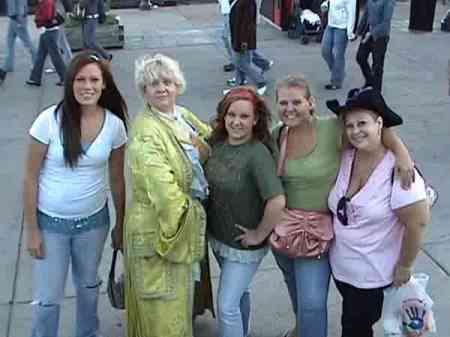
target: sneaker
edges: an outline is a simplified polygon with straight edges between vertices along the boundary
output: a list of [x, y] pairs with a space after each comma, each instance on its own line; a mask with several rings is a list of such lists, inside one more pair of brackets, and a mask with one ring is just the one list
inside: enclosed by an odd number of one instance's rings
[[42, 83], [31, 80], [27, 80], [26, 83], [27, 85], [34, 86], [41, 86], [41, 84]]
[[54, 84], [57, 86], [61, 86], [60, 87], [64, 86], [64, 82], [62, 81], [60, 81]]
[[258, 86], [256, 91], [258, 95], [263, 96], [265, 93], [267, 89], [267, 85], [265, 83], [258, 85]]
[[4, 81], [5, 79], [7, 74], [6, 71], [5, 71], [2, 69], [0, 69], [0, 86]]
[[273, 60], [269, 60], [269, 62], [266, 68], [261, 70], [261, 74], [263, 74], [268, 71], [273, 67], [274, 63], [274, 61]]
[[47, 74], [51, 74], [56, 72], [57, 71], [53, 68], [49, 68], [51, 67], [47, 68], [43, 71]]
[[341, 89], [341, 86], [335, 85], [330, 83], [328, 84], [327, 84], [324, 86], [326, 90], [336, 90]]
[[[236, 78], [234, 77], [232, 78], [227, 80], [227, 85], [229, 86], [233, 86], [233, 87], [238, 85], [236, 81]], [[244, 85], [248, 84], [248, 82], [245, 78], [239, 85]]]
[[224, 73], [225, 72], [231, 72], [235, 70], [235, 65], [232, 63], [230, 63], [223, 66]]

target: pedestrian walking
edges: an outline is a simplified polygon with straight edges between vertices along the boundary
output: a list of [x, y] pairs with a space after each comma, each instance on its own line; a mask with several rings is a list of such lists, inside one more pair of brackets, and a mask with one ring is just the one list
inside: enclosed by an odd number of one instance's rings
[[[59, 39], [58, 43], [63, 59], [67, 66], [69, 64], [73, 56], [72, 52], [71, 47], [68, 41], [63, 24], [63, 25], [60, 26]], [[61, 1], [66, 13], [72, 13], [74, 9], [73, 2], [73, 0], [58, 0], [56, 1]]]
[[4, 81], [8, 72], [12, 72], [14, 70], [15, 52], [15, 44], [17, 37], [21, 40], [23, 44], [28, 50], [31, 56], [32, 63], [34, 64], [36, 57], [36, 50], [31, 41], [28, 29], [28, 0], [7, 0], [7, 11], [9, 19], [6, 46], [7, 44], [5, 61], [2, 68], [0, 68], [0, 84]]
[[[234, 65], [236, 66], [235, 85], [243, 85], [248, 78], [256, 85], [258, 94], [263, 95], [268, 87], [264, 76], [264, 72], [270, 69], [273, 63], [262, 56], [262, 54], [257, 52], [257, 42], [256, 38], [257, 32], [257, 25], [256, 21], [257, 15], [257, 8], [255, 0], [235, 0], [235, 3], [231, 6], [230, 17], [230, 23], [231, 41], [234, 54]], [[253, 65], [256, 58], [258, 66]], [[230, 89], [226, 89], [223, 93], [226, 94]]]
[[[356, 60], [360, 67], [365, 80], [364, 86], [371, 86], [380, 91], [382, 90], [382, 81], [384, 69], [384, 63], [390, 34], [392, 17], [396, 0], [367, 0], [363, 12], [360, 22], [358, 26], [357, 33], [362, 38], [357, 53]], [[368, 59], [372, 54], [372, 65], [369, 66]]]
[[219, 0], [219, 10], [223, 18], [221, 36], [222, 41], [228, 57], [228, 63], [223, 66], [223, 70], [226, 72], [230, 72], [235, 70], [235, 67], [233, 63], [233, 51], [231, 46], [230, 35], [230, 9], [231, 11], [230, 4], [230, 0]]
[[111, 62], [113, 55], [109, 53], [96, 42], [96, 35], [97, 27], [98, 23], [103, 24], [106, 19], [106, 15], [104, 5], [104, 0], [84, 0], [79, 2], [81, 6], [82, 28], [82, 37], [84, 48], [96, 51], [100, 57]]
[[326, 90], [336, 90], [341, 88], [345, 75], [345, 54], [348, 41], [353, 41], [356, 37], [354, 33], [357, 5], [357, 0], [328, 0], [322, 3], [321, 9], [328, 11], [328, 24], [325, 30], [322, 42], [322, 55], [327, 64], [331, 74], [330, 82], [324, 86]]
[[436, 4], [438, 2], [435, 0], [429, 0], [425, 1], [421, 0], [411, 0], [410, 9], [409, 26], [409, 30], [413, 31], [417, 31], [432, 32], [434, 20]]
[[99, 337], [99, 323], [97, 307], [100, 283], [98, 270], [110, 224], [108, 206], [108, 191], [111, 190], [116, 219], [111, 240], [115, 249], [121, 249], [125, 200], [124, 154], [127, 137], [126, 129], [127, 111], [126, 105], [115, 84], [108, 65], [91, 52], [83, 52], [74, 58], [68, 68], [63, 99], [60, 103], [44, 110], [34, 122], [29, 132], [31, 136], [24, 183], [24, 219], [26, 230], [28, 251], [33, 259], [34, 270], [31, 337], [41, 337], [58, 336], [59, 319], [69, 265], [71, 266], [76, 295], [75, 337]]
[[55, 85], [62, 86], [64, 82], [65, 73], [66, 69], [66, 65], [62, 57], [59, 47], [59, 40], [60, 28], [64, 21], [57, 13], [55, 9], [57, 0], [39, 0], [36, 12], [35, 20], [37, 28], [41, 28], [41, 33], [39, 38], [38, 53], [29, 78], [25, 83], [32, 86], [40, 86], [42, 81], [42, 75], [47, 55], [49, 55], [52, 63], [59, 77], [59, 81]]

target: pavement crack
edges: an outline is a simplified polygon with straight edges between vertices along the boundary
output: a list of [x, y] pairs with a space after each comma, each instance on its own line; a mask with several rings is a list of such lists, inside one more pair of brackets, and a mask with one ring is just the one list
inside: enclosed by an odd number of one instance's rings
[[447, 270], [444, 265], [441, 264], [438, 260], [434, 258], [432, 254], [425, 249], [427, 248], [423, 248], [422, 250], [425, 255], [430, 259], [432, 263], [434, 263], [437, 268], [443, 272], [446, 276], [450, 278], [450, 271]]

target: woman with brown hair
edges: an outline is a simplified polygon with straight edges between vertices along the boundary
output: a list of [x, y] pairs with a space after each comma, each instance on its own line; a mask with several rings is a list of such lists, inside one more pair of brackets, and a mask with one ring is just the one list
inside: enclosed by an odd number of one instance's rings
[[[98, 336], [98, 324], [97, 305], [100, 282], [97, 273], [109, 227], [109, 214], [107, 202], [108, 186], [111, 188], [116, 216], [116, 221], [113, 233], [113, 246], [120, 249], [122, 245], [122, 231], [125, 201], [125, 188], [123, 168], [125, 144], [127, 140], [126, 126], [127, 107], [114, 81], [108, 65], [91, 52], [84, 52], [77, 55], [69, 65], [65, 82], [63, 101], [46, 109], [34, 121], [29, 133], [31, 137], [24, 184], [24, 223], [26, 230], [28, 251], [34, 259], [34, 281], [32, 337], [54, 337], [58, 335], [59, 317], [69, 265], [71, 264], [77, 300], [75, 325], [77, 337], [89, 337]], [[107, 179], [109, 171], [109, 184]]]
[[284, 192], [279, 179], [276, 175], [276, 167], [272, 152], [272, 142], [269, 130], [270, 113], [263, 99], [259, 97], [253, 89], [245, 87], [237, 87], [229, 92], [218, 104], [216, 124], [211, 136], [212, 154], [206, 165], [205, 171], [210, 187], [210, 196], [207, 208], [208, 231], [210, 245], [221, 269], [217, 299], [217, 306], [220, 337], [240, 337], [247, 336], [249, 332], [250, 301], [249, 286], [258, 267], [268, 250], [266, 240], [285, 205]]

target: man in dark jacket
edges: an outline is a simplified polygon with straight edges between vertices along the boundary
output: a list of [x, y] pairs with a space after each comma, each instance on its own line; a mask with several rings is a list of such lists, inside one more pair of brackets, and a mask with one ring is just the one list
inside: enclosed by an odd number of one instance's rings
[[[382, 80], [384, 68], [384, 62], [390, 35], [392, 17], [396, 0], [367, 0], [365, 6], [364, 11], [357, 29], [357, 34], [361, 36], [361, 41], [358, 49], [356, 58], [365, 79], [365, 86], [371, 86], [377, 89], [381, 92], [382, 88]], [[369, 65], [368, 60], [370, 54], [372, 54], [372, 66]]]
[[29, 50], [32, 59], [32, 63], [34, 63], [36, 56], [36, 51], [31, 41], [28, 29], [27, 15], [28, 9], [27, 0], [7, 0], [7, 11], [9, 19], [7, 38], [7, 46], [5, 62], [3, 68], [0, 68], [0, 84], [4, 81], [7, 72], [11, 72], [14, 70], [15, 50], [15, 41], [17, 37], [22, 41], [24, 46]]
[[[255, 0], [236, 0], [232, 5], [230, 15], [230, 25], [231, 41], [234, 52], [236, 71], [236, 84], [243, 84], [248, 77], [256, 84], [258, 94], [263, 95], [267, 89], [265, 79], [262, 71], [257, 69], [252, 63], [253, 56], [256, 51], [257, 7]], [[225, 95], [228, 90], [224, 90]]]
[[83, 8], [82, 35], [84, 48], [94, 50], [98, 55], [106, 60], [112, 60], [112, 54], [110, 54], [104, 49], [96, 43], [96, 30], [98, 22], [103, 23], [106, 19], [104, 5], [104, 0], [86, 0], [83, 2], [87, 5]]

